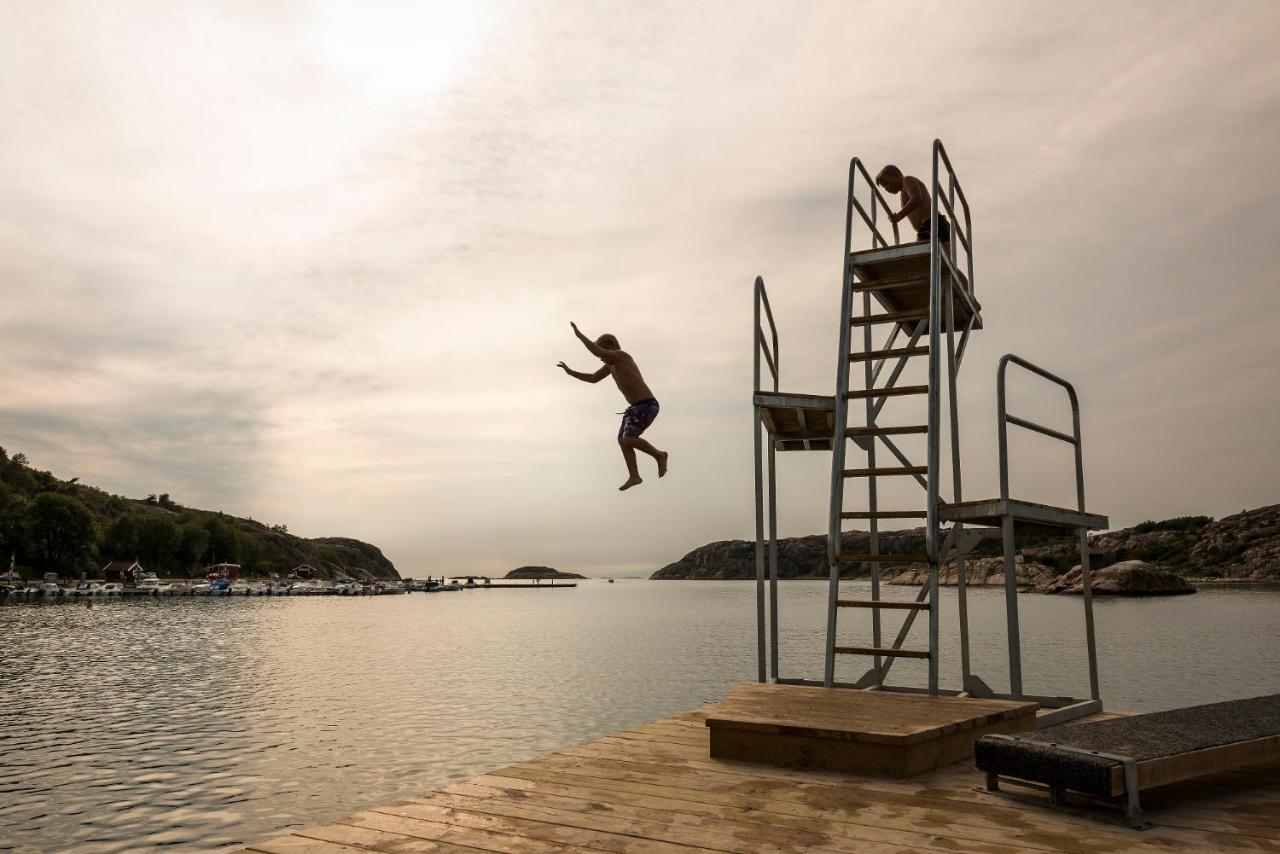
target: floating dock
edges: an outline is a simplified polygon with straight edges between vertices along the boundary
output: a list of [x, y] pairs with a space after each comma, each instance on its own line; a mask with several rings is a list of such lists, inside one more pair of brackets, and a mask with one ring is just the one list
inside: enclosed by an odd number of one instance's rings
[[[1280, 761], [1274, 760], [1144, 792], [1144, 814], [1155, 826], [1141, 833], [1126, 826], [1122, 812], [1083, 805], [1050, 806], [1048, 795], [1030, 789], [1023, 795], [985, 793], [984, 775], [965, 760], [909, 778], [800, 769], [712, 758], [708, 721], [727, 710], [715, 704], [646, 724], [455, 783], [423, 796], [355, 813], [326, 826], [302, 828], [244, 849], [263, 854], [338, 854], [358, 852], [593, 851], [636, 852], [795, 852], [826, 851], [913, 854], [917, 852], [1043, 853], [1280, 851]], [[900, 703], [909, 697], [890, 693], [879, 699]]]

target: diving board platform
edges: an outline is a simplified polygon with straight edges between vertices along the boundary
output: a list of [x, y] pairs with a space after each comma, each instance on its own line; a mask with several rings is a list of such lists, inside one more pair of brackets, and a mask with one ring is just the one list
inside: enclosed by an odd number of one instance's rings
[[934, 696], [792, 685], [744, 683], [708, 712], [706, 725], [710, 732], [710, 754], [712, 758], [900, 777], [907, 777], [970, 757], [974, 740], [982, 734], [1031, 731], [1036, 727], [1036, 702]]
[[975, 742], [976, 766], [987, 774], [987, 790], [998, 790], [1001, 778], [1047, 785], [1053, 804], [1062, 804], [1068, 791], [1098, 798], [1125, 798], [1126, 817], [1135, 826], [1142, 826], [1139, 795], [1141, 791], [1257, 763], [1280, 760], [1280, 694], [1145, 714], [1058, 726], [1030, 735], [990, 735]]
[[1004, 518], [1010, 517], [1017, 535], [1070, 535], [1081, 529], [1103, 530], [1109, 527], [1108, 516], [1078, 510], [1006, 498], [994, 498], [984, 500], [970, 501], [941, 505], [939, 512], [942, 521], [959, 522], [980, 527], [1001, 528]]
[[[900, 325], [904, 332], [910, 333], [915, 325], [914, 315], [921, 319], [928, 317], [930, 292], [930, 244], [927, 240], [852, 252], [849, 257], [851, 273], [859, 279], [852, 286], [854, 293], [870, 293], [888, 314], [905, 316]], [[964, 275], [959, 275], [953, 290], [953, 317], [956, 328], [964, 327], [972, 320], [974, 329], [982, 329], [981, 307], [971, 293]]]
[[835, 402], [833, 396], [778, 392], [756, 391], [753, 401], [760, 414], [761, 419], [769, 431], [775, 450], [782, 451], [813, 450], [831, 451], [834, 434], [834, 422]]

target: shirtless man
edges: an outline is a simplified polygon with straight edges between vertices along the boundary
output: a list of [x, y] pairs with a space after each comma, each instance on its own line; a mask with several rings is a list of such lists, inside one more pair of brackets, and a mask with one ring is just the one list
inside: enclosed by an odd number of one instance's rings
[[604, 363], [600, 369], [590, 374], [572, 370], [563, 361], [556, 364], [569, 375], [584, 382], [596, 383], [611, 374], [618, 388], [629, 404], [624, 413], [618, 435], [618, 440], [630, 477], [619, 489], [625, 490], [643, 482], [637, 470], [636, 449], [656, 459], [659, 478], [666, 474], [668, 453], [657, 449], [640, 436], [658, 416], [659, 405], [643, 378], [633, 358], [621, 348], [615, 336], [606, 333], [594, 341], [585, 336], [572, 321], [573, 332], [589, 351]]
[[[917, 240], [926, 241], [930, 239], [931, 197], [926, 185], [916, 177], [908, 175], [904, 176], [899, 168], [891, 164], [884, 167], [876, 176], [876, 183], [888, 192], [901, 194], [902, 210], [889, 216], [893, 224], [907, 218], [917, 231]], [[940, 211], [938, 228], [940, 242], [947, 245], [950, 241], [950, 224]]]

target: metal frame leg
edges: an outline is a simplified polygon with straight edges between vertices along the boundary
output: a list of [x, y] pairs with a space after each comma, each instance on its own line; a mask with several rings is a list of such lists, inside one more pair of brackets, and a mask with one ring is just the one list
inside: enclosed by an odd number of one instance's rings
[[754, 453], [756, 530], [756, 581], [758, 652], [758, 681], [762, 683], [766, 681], [766, 641], [764, 579], [765, 568], [764, 535], [763, 453], [763, 426], [758, 408], [755, 412]]
[[769, 650], [771, 678], [775, 681], [779, 678], [779, 654], [778, 601], [778, 559], [777, 526], [776, 465], [776, 448], [771, 441], [768, 451], [768, 526], [769, 542], [768, 553], [770, 613], [769, 620]]
[[1091, 588], [1091, 563], [1087, 528], [1078, 529], [1082, 573], [1083, 601], [1085, 612], [1087, 654], [1088, 660], [1090, 684], [1090, 697], [1095, 700], [1100, 700], [1100, 694], [1093, 608], [1093, 600]]
[[1007, 633], [1010, 680], [1010, 693], [1015, 697], [1020, 697], [1023, 693], [1020, 653], [1020, 638], [1017, 597], [1014, 522], [1012, 517], [1004, 516], [1002, 520], [1002, 530], [1007, 620]]

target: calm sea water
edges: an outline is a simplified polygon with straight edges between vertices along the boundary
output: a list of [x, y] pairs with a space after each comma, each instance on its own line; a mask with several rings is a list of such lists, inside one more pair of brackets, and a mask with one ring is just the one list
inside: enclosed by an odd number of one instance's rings
[[[574, 590], [497, 590], [364, 598], [173, 599], [95, 603], [9, 604], [0, 611], [0, 849], [26, 851], [119, 851], [165, 845], [185, 850], [216, 850], [250, 842], [291, 826], [313, 824], [719, 698], [755, 673], [754, 585], [742, 582], [620, 582], [587, 581]], [[1150, 710], [1280, 691], [1280, 591], [1211, 588], [1193, 596], [1098, 602], [1097, 615], [1104, 701], [1114, 709]], [[1086, 690], [1080, 600], [1022, 595], [1026, 690], [1060, 694]], [[825, 585], [820, 581], [781, 584], [782, 676], [821, 675]], [[997, 590], [971, 593], [977, 671], [996, 687], [1004, 686], [1004, 602]], [[953, 608], [943, 610], [943, 679], [957, 682]], [[868, 614], [842, 615], [843, 640], [866, 642]], [[923, 674], [913, 661], [895, 675], [905, 683]], [[914, 590], [890, 587], [889, 597], [910, 598]], [[862, 671], [846, 663], [840, 677], [854, 679]]]

